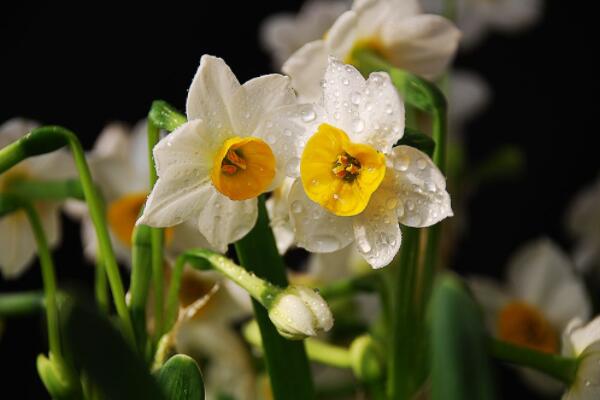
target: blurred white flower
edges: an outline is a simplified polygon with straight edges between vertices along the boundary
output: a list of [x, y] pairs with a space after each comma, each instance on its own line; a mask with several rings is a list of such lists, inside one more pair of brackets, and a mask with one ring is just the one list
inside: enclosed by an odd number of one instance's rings
[[314, 40], [322, 38], [338, 17], [350, 8], [350, 0], [309, 0], [303, 4], [298, 14], [288, 13], [282, 13], [271, 15], [261, 24], [260, 37], [263, 47], [271, 54], [276, 70], [297, 50], [305, 44]]
[[319, 83], [327, 67], [329, 56], [334, 56], [348, 63], [352, 63], [351, 54], [354, 49], [360, 47], [371, 48], [381, 54], [393, 65], [429, 79], [436, 78], [445, 70], [455, 53], [460, 36], [458, 29], [449, 21], [437, 15], [422, 14], [417, 0], [355, 0], [351, 9], [340, 16], [333, 25], [324, 38], [306, 44], [292, 55], [283, 65], [282, 70], [292, 77], [294, 87], [303, 99], [315, 101], [321, 93]]
[[451, 70], [449, 77], [448, 112], [449, 126], [449, 132], [452, 138], [460, 140], [462, 138], [465, 128], [465, 124], [483, 110], [489, 104], [491, 96], [491, 89], [485, 80], [479, 75], [471, 71], [463, 70]]
[[398, 251], [401, 239], [398, 221], [404, 225], [418, 227], [430, 226], [451, 215], [450, 198], [445, 188], [445, 179], [427, 155], [409, 146], [392, 147], [404, 134], [404, 105], [386, 73], [372, 73], [367, 82], [355, 68], [331, 58], [324, 79], [326, 84], [322, 90], [322, 102], [311, 107], [304, 105], [297, 106], [295, 121], [286, 111], [285, 116], [294, 124], [289, 128], [299, 145], [295, 164], [286, 169], [288, 176], [296, 178], [288, 196], [291, 220], [298, 245], [312, 252], [323, 253], [339, 250], [356, 241], [358, 251], [374, 269], [387, 265]]
[[[27, 217], [24, 211], [20, 210], [0, 218], [0, 271], [5, 279], [14, 279], [19, 277], [31, 263], [36, 253], [36, 242]], [[27, 159], [0, 175], [0, 192], [8, 191], [12, 182], [19, 180], [31, 180], [38, 181], [61, 180], [77, 177], [72, 159], [66, 151], [59, 150], [51, 153]], [[61, 202], [36, 202], [34, 206], [39, 214], [43, 228], [50, 246], [54, 247], [60, 242], [61, 234], [61, 225], [60, 216]], [[5, 147], [38, 126], [36, 122], [14, 118], [0, 125], [0, 148]]]
[[[504, 341], [550, 353], [560, 353], [560, 334], [567, 326], [570, 320], [576, 317], [585, 320], [591, 315], [591, 305], [583, 283], [574, 273], [571, 261], [554, 243], [547, 239], [540, 239], [525, 246], [513, 257], [508, 266], [507, 284], [503, 287], [486, 278], [469, 278], [469, 285], [479, 303], [483, 306], [488, 326], [493, 334]], [[531, 370], [521, 370], [528, 381], [541, 391], [548, 392], [555, 392], [560, 389], [560, 385], [550, 378]]]
[[[504, 32], [509, 32], [522, 30], [534, 24], [541, 16], [544, 4], [544, 0], [456, 0], [456, 17], [457, 25], [463, 35], [461, 43], [464, 47], [471, 47], [480, 43], [490, 31], [494, 30]], [[428, 12], [439, 14], [444, 12], [445, 0], [421, 0], [424, 9]]]
[[594, 184], [586, 188], [579, 193], [572, 202], [567, 213], [566, 224], [569, 231], [576, 240], [576, 244], [574, 252], [574, 260], [578, 269], [583, 272], [587, 272], [593, 269], [600, 270], [600, 178]]
[[563, 347], [562, 354], [565, 356], [579, 358], [578, 367], [575, 380], [567, 390], [561, 399], [566, 400], [594, 400], [600, 398], [600, 317], [597, 317], [585, 326], [578, 317], [571, 321], [563, 334]]
[[295, 139], [290, 131], [281, 129], [281, 124], [275, 125], [269, 117], [275, 111], [283, 106], [294, 104], [296, 99], [288, 77], [276, 74], [267, 75], [253, 79], [241, 86], [223, 59], [204, 55], [189, 91], [187, 101], [187, 122], [159, 142], [154, 149], [154, 157], [159, 178], [147, 201], [145, 210], [138, 223], [159, 227], [170, 227], [191, 219], [211, 244], [223, 253], [229, 244], [243, 238], [254, 226], [257, 216], [257, 196], [276, 187], [283, 178], [285, 165], [292, 156]]
[[[117, 123], [110, 124], [101, 133], [88, 157], [88, 162], [95, 182], [100, 189], [106, 203], [108, 225], [116, 255], [121, 262], [131, 265], [131, 240], [133, 229], [149, 192], [149, 167], [147, 141], [147, 125], [145, 120], [138, 122], [131, 133], [127, 126]], [[186, 222], [166, 230], [166, 255], [173, 259], [184, 250], [196, 247], [211, 248], [206, 239], [201, 235], [193, 224]], [[96, 233], [85, 203], [70, 201], [67, 205], [67, 210], [71, 216], [82, 221], [82, 239], [85, 255], [91, 260], [96, 260], [98, 253]]]

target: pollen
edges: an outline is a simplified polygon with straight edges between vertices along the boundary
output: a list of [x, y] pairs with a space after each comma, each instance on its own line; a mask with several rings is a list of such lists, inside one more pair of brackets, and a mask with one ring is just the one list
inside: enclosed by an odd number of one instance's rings
[[359, 214], [365, 209], [373, 192], [380, 186], [385, 174], [385, 156], [370, 146], [364, 144], [352, 143], [345, 132], [328, 124], [321, 124], [314, 135], [308, 141], [301, 158], [300, 170], [302, 183], [308, 197], [334, 214], [341, 216], [350, 216]]
[[272, 182], [275, 175], [275, 157], [270, 147], [261, 139], [253, 137], [233, 137], [225, 141], [214, 158], [211, 176], [212, 183], [218, 191], [233, 200], [244, 200], [256, 197], [267, 190]]
[[497, 321], [497, 326], [499, 337], [503, 340], [518, 345], [549, 353], [554, 353], [558, 351], [558, 336], [554, 328], [541, 312], [531, 305], [521, 302], [511, 302], [500, 311]]

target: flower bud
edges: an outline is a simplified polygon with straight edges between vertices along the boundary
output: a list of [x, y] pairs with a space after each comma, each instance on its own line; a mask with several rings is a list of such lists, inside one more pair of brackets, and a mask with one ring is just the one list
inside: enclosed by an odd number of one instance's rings
[[355, 376], [364, 382], [373, 382], [379, 379], [383, 376], [384, 362], [383, 355], [381, 354], [381, 350], [371, 336], [367, 335], [363, 335], [356, 338], [352, 343], [350, 347], [350, 351], [352, 363], [352, 368]]
[[296, 340], [300, 340], [310, 336], [315, 336], [319, 330], [327, 331], [333, 326], [333, 317], [327, 304], [321, 296], [314, 290], [310, 288], [301, 286], [290, 286], [277, 295], [269, 308], [269, 317], [274, 324], [281, 335], [289, 339]]

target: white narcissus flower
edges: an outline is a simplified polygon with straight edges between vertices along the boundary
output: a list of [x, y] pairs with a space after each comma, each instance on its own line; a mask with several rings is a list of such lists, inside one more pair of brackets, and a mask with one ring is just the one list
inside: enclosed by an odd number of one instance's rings
[[562, 398], [564, 400], [594, 400], [600, 398], [600, 317], [597, 317], [585, 326], [580, 318], [573, 319], [564, 331], [562, 341], [563, 345], [562, 354], [565, 356], [578, 358], [578, 367], [575, 380], [566, 391]]
[[294, 121], [288, 112], [279, 117], [294, 125], [289, 129], [294, 132], [299, 144], [296, 166], [287, 170], [289, 176], [296, 178], [288, 196], [290, 216], [298, 245], [312, 252], [332, 252], [343, 248], [356, 241], [358, 251], [372, 267], [377, 268], [388, 265], [400, 247], [401, 235], [398, 223], [414, 227], [430, 226], [452, 214], [444, 177], [426, 154], [409, 146], [392, 147], [404, 134], [404, 105], [386, 73], [372, 73], [367, 82], [355, 68], [331, 58], [325, 75], [322, 102], [307, 110], [300, 106]]
[[[475, 296], [484, 309], [487, 325], [493, 334], [504, 341], [550, 353], [558, 353], [560, 349], [560, 335], [571, 319], [577, 317], [585, 321], [591, 313], [591, 305], [583, 283], [574, 273], [571, 261], [554, 243], [547, 239], [540, 239], [522, 248], [509, 263], [507, 287], [501, 287], [491, 280], [479, 277], [469, 279], [469, 285]], [[524, 370], [524, 376], [536, 389], [546, 392], [555, 392], [561, 388], [554, 380], [534, 371]]]
[[187, 122], [159, 142], [154, 149], [154, 157], [159, 178], [147, 201], [145, 210], [138, 223], [159, 227], [170, 227], [190, 219], [212, 245], [221, 252], [225, 251], [228, 244], [239, 240], [251, 230], [257, 219], [257, 196], [276, 187], [283, 177], [286, 165], [294, 153], [295, 139], [289, 129], [281, 129], [281, 124], [275, 124], [269, 117], [283, 106], [295, 104], [296, 100], [289, 78], [278, 74], [267, 75], [253, 79], [241, 85], [222, 59], [204, 55], [189, 91], [187, 101]]
[[[149, 169], [147, 135], [147, 125], [145, 120], [138, 122], [131, 132], [124, 124], [116, 123], [108, 125], [99, 136], [92, 151], [88, 155], [88, 162], [95, 182], [100, 189], [106, 204], [108, 225], [116, 255], [121, 262], [131, 265], [131, 241], [133, 229], [149, 192]], [[186, 222], [165, 231], [166, 256], [174, 259], [184, 250], [195, 247], [210, 248], [206, 239], [201, 235], [193, 224]], [[96, 232], [85, 203], [70, 201], [67, 208], [70, 215], [82, 221], [82, 239], [85, 255], [92, 260], [96, 260], [98, 253]]]
[[465, 124], [472, 118], [486, 107], [490, 101], [491, 95], [491, 89], [485, 80], [480, 76], [474, 72], [463, 70], [451, 70], [449, 80], [449, 96], [448, 106], [449, 132], [452, 138], [456, 139], [460, 139], [464, 131]]
[[576, 240], [574, 255], [575, 264], [580, 271], [587, 272], [594, 268], [600, 271], [600, 178], [594, 184], [580, 192], [575, 198], [569, 208], [566, 221], [567, 227], [571, 234]]
[[279, 69], [284, 62], [297, 50], [305, 44], [314, 40], [321, 39], [339, 16], [350, 8], [350, 0], [311, 0], [304, 3], [299, 12], [295, 15], [291, 13], [281, 13], [269, 16], [261, 25], [260, 36], [263, 47], [271, 53], [276, 68]]
[[[457, 24], [463, 35], [462, 45], [468, 48], [478, 44], [490, 30], [495, 30], [505, 32], [519, 31], [533, 25], [541, 16], [544, 4], [544, 0], [456, 0], [456, 18]], [[424, 9], [428, 12], [442, 14], [445, 6], [445, 0], [421, 0]]]
[[460, 36], [459, 32], [450, 21], [437, 15], [422, 14], [417, 0], [355, 0], [351, 10], [346, 12], [339, 17], [323, 39], [307, 43], [290, 57], [281, 69], [292, 77], [294, 87], [303, 99], [315, 101], [320, 94], [319, 82], [327, 68], [328, 56], [333, 56], [348, 63], [352, 63], [351, 55], [353, 50], [360, 47], [370, 48], [381, 54], [393, 65], [429, 79], [437, 77], [445, 70], [455, 53]]
[[[37, 246], [34, 235], [24, 211], [20, 210], [0, 218], [0, 271], [5, 279], [14, 279], [19, 277], [31, 263], [36, 253]], [[33, 180], [37, 181], [60, 180], [77, 177], [72, 159], [66, 151], [60, 150], [51, 153], [27, 159], [0, 175], [0, 192], [9, 191], [11, 183], [17, 180]], [[43, 228], [50, 246], [54, 247], [60, 242], [61, 234], [61, 227], [60, 216], [61, 202], [35, 202], [35, 208], [39, 214]], [[39, 125], [34, 122], [21, 119], [11, 119], [0, 126], [0, 148], [4, 147], [23, 136]]]

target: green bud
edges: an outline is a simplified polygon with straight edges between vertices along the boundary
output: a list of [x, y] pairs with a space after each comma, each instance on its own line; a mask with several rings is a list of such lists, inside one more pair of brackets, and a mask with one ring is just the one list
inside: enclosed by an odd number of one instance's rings
[[352, 369], [356, 377], [365, 382], [373, 382], [378, 380], [383, 376], [384, 364], [384, 360], [380, 348], [370, 335], [364, 335], [356, 338], [352, 343], [350, 347], [350, 353], [352, 365]]
[[78, 389], [79, 387], [77, 383], [71, 379], [71, 375], [55, 357], [51, 353], [49, 359], [41, 353], [37, 358], [36, 364], [38, 373], [48, 392], [53, 398], [58, 400], [65, 399], [77, 399], [81, 398], [81, 394]]
[[150, 121], [160, 128], [170, 132], [174, 130], [178, 127], [187, 122], [187, 118], [173, 107], [166, 102], [161, 100], [155, 100], [153, 103], [150, 111], [148, 117]]
[[159, 384], [162, 388], [167, 399], [172, 400], [203, 400], [205, 397], [204, 384], [201, 372], [197, 364], [193, 359], [185, 355], [179, 354], [170, 358], [159, 371], [157, 377]]

